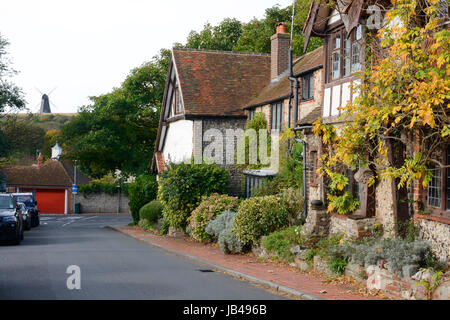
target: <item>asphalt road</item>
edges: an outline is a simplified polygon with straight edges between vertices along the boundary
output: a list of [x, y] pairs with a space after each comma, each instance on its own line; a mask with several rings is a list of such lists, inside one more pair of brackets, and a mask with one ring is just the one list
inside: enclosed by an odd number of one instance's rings
[[[39, 227], [25, 232], [25, 238], [19, 246], [0, 243], [0, 299], [128, 299], [195, 300], [199, 299], [210, 300], [239, 300], [243, 299], [262, 300], [281, 299], [281, 297], [247, 283], [217, 272], [200, 272], [208, 268], [180, 257], [169, 254], [109, 229], [101, 228], [107, 225], [126, 225], [132, 220], [127, 216], [112, 216], [43, 216]], [[68, 267], [73, 265], [80, 267], [80, 289], [68, 290], [67, 281], [70, 276], [73, 281], [73, 273], [66, 273]]]

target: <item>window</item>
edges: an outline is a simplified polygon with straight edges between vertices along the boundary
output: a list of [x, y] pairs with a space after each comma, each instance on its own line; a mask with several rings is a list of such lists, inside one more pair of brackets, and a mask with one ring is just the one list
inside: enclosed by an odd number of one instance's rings
[[283, 107], [282, 102], [277, 102], [279, 103], [272, 104], [271, 107], [271, 130], [276, 131], [281, 131], [283, 112]]
[[312, 73], [308, 75], [307, 75], [302, 78], [302, 100], [307, 101], [305, 100], [310, 100], [314, 99], [313, 84], [314, 86], [314, 77]]
[[255, 114], [255, 110], [253, 109], [249, 111], [249, 120], [253, 120]]
[[182, 105], [180, 92], [178, 87], [176, 85], [173, 94], [171, 106], [171, 115], [176, 115], [182, 113], [183, 110]]
[[331, 80], [335, 80], [352, 75], [354, 73], [362, 70], [362, 51], [363, 31], [362, 26], [359, 26], [352, 31], [350, 35], [345, 31], [345, 28], [341, 28], [330, 35], [331, 42], [329, 54], [329, 72]]
[[446, 211], [448, 215], [450, 212], [450, 169], [446, 167], [450, 164], [450, 145], [444, 148], [444, 154], [438, 161], [444, 164], [444, 168], [437, 165], [432, 169], [433, 175], [431, 180], [428, 185], [426, 192], [427, 198], [427, 205], [439, 211]]

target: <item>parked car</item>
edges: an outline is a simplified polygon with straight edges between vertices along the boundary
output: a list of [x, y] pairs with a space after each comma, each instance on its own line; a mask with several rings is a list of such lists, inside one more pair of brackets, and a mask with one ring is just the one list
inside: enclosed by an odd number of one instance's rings
[[31, 227], [35, 227], [39, 226], [40, 222], [39, 213], [37, 206], [37, 201], [36, 201], [33, 193], [13, 193], [12, 195], [17, 202], [24, 203], [27, 209], [29, 215], [31, 215]]
[[31, 228], [32, 223], [31, 222], [31, 214], [24, 203], [22, 203], [18, 202], [18, 207], [19, 205], [22, 214], [24, 229], [25, 231], [29, 231]]
[[23, 219], [21, 210], [15, 199], [9, 194], [0, 194], [0, 240], [12, 240], [15, 244], [19, 244], [24, 237]]

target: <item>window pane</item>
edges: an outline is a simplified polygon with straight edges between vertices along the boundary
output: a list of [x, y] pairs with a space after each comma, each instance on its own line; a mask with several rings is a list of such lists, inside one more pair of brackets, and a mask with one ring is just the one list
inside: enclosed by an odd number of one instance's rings
[[356, 30], [356, 40], [358, 40], [362, 39], [362, 27], [363, 26], [359, 25]]
[[334, 52], [333, 55], [333, 78], [335, 78], [335, 79], [340, 77], [340, 53], [338, 52]]
[[351, 63], [351, 36], [347, 38], [346, 39], [346, 34], [344, 34], [344, 62], [343, 60], [344, 66], [343, 64], [344, 72], [344, 76], [346, 76], [350, 75], [351, 71], [350, 67]]
[[354, 42], [352, 46], [352, 73], [355, 72], [357, 72], [361, 70], [361, 46], [358, 42]]
[[428, 204], [431, 206], [439, 208], [441, 207], [441, 201], [442, 197], [441, 193], [442, 185], [442, 171], [440, 167], [436, 166], [433, 170], [433, 176], [429, 184], [428, 189]]
[[333, 49], [339, 49], [341, 45], [341, 42], [340, 35], [337, 35], [334, 39]]
[[309, 78], [309, 88], [308, 86], [309, 92], [309, 99], [313, 99], [314, 97], [313, 89], [314, 87], [314, 79], [313, 75], [310, 75]]

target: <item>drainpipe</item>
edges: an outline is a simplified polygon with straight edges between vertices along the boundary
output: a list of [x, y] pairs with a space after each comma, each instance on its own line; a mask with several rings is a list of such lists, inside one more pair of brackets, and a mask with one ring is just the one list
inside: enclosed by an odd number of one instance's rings
[[[306, 174], [307, 166], [306, 168], [307, 156], [306, 158], [307, 152], [307, 144], [305, 140], [296, 138], [295, 139], [296, 142], [302, 143], [303, 149], [302, 153], [303, 161], [303, 178], [302, 185], [304, 201], [304, 210], [303, 215], [305, 220], [308, 214], [308, 195], [307, 191]], [[310, 129], [313, 127], [309, 125], [307, 126], [294, 127], [294, 131], [296, 132], [301, 130]]]

